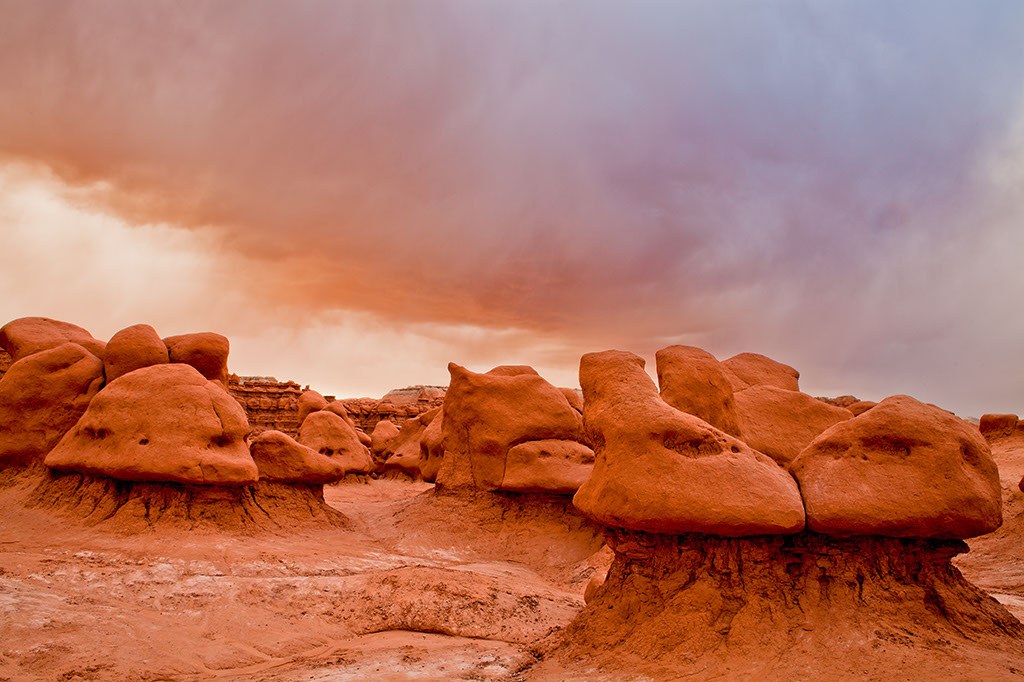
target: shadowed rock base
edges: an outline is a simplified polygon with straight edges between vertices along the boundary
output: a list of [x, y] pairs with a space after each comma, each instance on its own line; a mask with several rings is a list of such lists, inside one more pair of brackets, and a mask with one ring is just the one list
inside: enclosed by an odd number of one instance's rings
[[174, 483], [135, 483], [76, 473], [59, 474], [46, 472], [38, 486], [28, 495], [28, 506], [52, 511], [82, 520], [88, 525], [104, 524], [105, 527], [132, 532], [161, 528], [172, 528], [250, 533], [283, 529], [309, 524], [334, 527], [347, 527], [345, 516], [324, 503], [322, 486], [262, 482], [245, 487], [192, 486]]
[[540, 653], [548, 659], [531, 671], [540, 676], [561, 669], [642, 674], [660, 678], [680, 675], [801, 678], [883, 676], [887, 665], [914, 666], [915, 675], [949, 677], [960, 666], [965, 676], [1005, 677], [1024, 673], [1024, 627], [997, 602], [969, 583], [950, 562], [951, 557], [968, 550], [963, 542], [866, 537], [842, 540], [809, 533], [734, 539], [695, 535], [661, 536], [625, 531], [609, 531], [607, 538], [616, 555], [605, 584], [594, 591], [585, 610], [562, 632], [541, 645]]

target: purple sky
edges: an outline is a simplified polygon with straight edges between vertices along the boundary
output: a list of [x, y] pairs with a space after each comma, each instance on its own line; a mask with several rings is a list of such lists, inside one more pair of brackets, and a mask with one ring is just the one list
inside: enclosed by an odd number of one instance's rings
[[392, 2], [0, 2], [0, 223], [0, 318], [44, 314], [75, 321], [102, 337], [137, 321], [151, 322], [164, 334], [210, 328], [233, 338], [233, 370], [290, 377], [340, 395], [375, 394], [409, 383], [446, 383], [449, 359], [479, 369], [503, 362], [530, 363], [559, 384], [573, 383], [580, 353], [614, 347], [646, 354], [671, 343], [697, 344], [723, 358], [740, 351], [761, 352], [800, 368], [805, 391], [875, 398], [906, 392], [965, 414], [1024, 409], [1024, 320], [1015, 313], [1024, 281], [1024, 5], [1018, 2]]

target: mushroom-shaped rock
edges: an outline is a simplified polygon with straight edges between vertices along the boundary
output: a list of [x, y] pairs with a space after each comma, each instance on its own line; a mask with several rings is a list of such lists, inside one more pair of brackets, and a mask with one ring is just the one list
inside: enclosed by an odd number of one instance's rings
[[726, 360], [721, 363], [736, 391], [742, 390], [751, 386], [766, 385], [792, 391], [799, 391], [799, 373], [795, 368], [759, 354], [751, 353], [741, 353]]
[[54, 348], [70, 342], [77, 344], [99, 358], [103, 357], [105, 344], [92, 336], [87, 330], [74, 324], [42, 317], [27, 317], [14, 320], [0, 328], [0, 346], [16, 361], [35, 353]]
[[222, 335], [211, 332], [203, 332], [168, 337], [163, 340], [168, 350], [170, 362], [187, 364], [198, 370], [205, 378], [227, 384], [228, 378], [227, 362], [230, 349], [229, 340]]
[[977, 429], [948, 412], [906, 396], [892, 396], [856, 418], [838, 424], [821, 434], [793, 461], [790, 468], [800, 484], [810, 530], [836, 536], [866, 535], [925, 538], [967, 538], [991, 532], [1001, 525], [1001, 496], [999, 474], [987, 444]]
[[300, 394], [297, 400], [298, 416], [298, 422], [300, 426], [310, 414], [323, 410], [328, 407], [328, 401], [318, 392], [314, 390], [306, 390]]
[[416, 479], [421, 476], [421, 439], [426, 429], [439, 412], [441, 408], [434, 409], [406, 421], [400, 429], [398, 434], [391, 442], [388, 448], [390, 452], [383, 466], [384, 472], [399, 472]]
[[756, 385], [734, 394], [736, 408], [743, 440], [753, 448], [775, 459], [779, 464], [786, 466], [817, 436], [836, 423], [851, 419], [854, 415], [848, 410], [827, 404], [801, 392], [786, 390], [768, 385]]
[[443, 407], [425, 429], [420, 440], [420, 475], [423, 480], [429, 482], [435, 482], [437, 478], [444, 456], [443, 422], [444, 418]]
[[978, 428], [987, 441], [991, 442], [998, 439], [1008, 437], [1014, 434], [1018, 424], [1018, 416], [1014, 414], [986, 414], [981, 417]]
[[[351, 417], [344, 403], [338, 400], [335, 400], [328, 403], [323, 409], [338, 415], [340, 417], [355, 430], [359, 431], [354, 421]], [[370, 442], [363, 443], [369, 447]]]
[[371, 451], [375, 454], [383, 453], [387, 449], [388, 445], [399, 433], [399, 429], [394, 423], [389, 420], [381, 420], [375, 425], [371, 435]]
[[516, 492], [542, 492], [573, 495], [586, 481], [593, 471], [594, 453], [590, 448], [579, 442], [568, 440], [537, 440], [519, 444], [509, 449], [501, 489]]
[[676, 345], [659, 350], [656, 354], [656, 364], [661, 397], [667, 403], [678, 410], [696, 416], [717, 428], [733, 436], [740, 436], [732, 385], [715, 356], [699, 348]]
[[851, 404], [846, 407], [854, 416], [858, 416], [871, 409], [877, 405], [878, 403], [874, 401], [862, 400]]
[[22, 465], [41, 460], [77, 422], [103, 384], [103, 362], [77, 343], [66, 343], [59, 346], [30, 354], [15, 362], [0, 379], [0, 465], [14, 464]]
[[145, 367], [170, 363], [168, 348], [152, 326], [144, 324], [137, 324], [124, 329], [116, 333], [107, 344], [103, 359], [107, 383], [132, 371]]
[[340, 460], [323, 455], [312, 449], [299, 443], [280, 431], [270, 430], [260, 434], [252, 440], [249, 447], [252, 457], [258, 468], [260, 481], [307, 484], [326, 484], [341, 480], [347, 473]]
[[590, 441], [595, 444], [596, 460], [594, 472], [572, 500], [582, 512], [603, 525], [662, 534], [704, 533], [729, 537], [796, 533], [804, 528], [804, 510], [796, 483], [775, 461], [694, 416], [676, 410], [663, 401], [649, 375], [645, 372], [643, 359], [628, 352], [610, 351], [583, 355], [579, 369], [585, 400], [584, 416]]
[[245, 485], [257, 482], [257, 469], [245, 442], [249, 427], [244, 411], [219, 383], [207, 380], [193, 367], [183, 364], [167, 364], [138, 369], [111, 382], [93, 399], [81, 419], [46, 457], [45, 464], [53, 469], [75, 471], [128, 481], [173, 482], [203, 485]]
[[367, 448], [361, 444], [354, 429], [335, 413], [321, 410], [306, 417], [300, 428], [297, 441], [322, 455], [328, 456], [341, 464], [348, 473], [371, 473], [375, 467], [374, 462]]
[[562, 392], [529, 368], [515, 367], [501, 367], [484, 374], [474, 373], [454, 363], [449, 363], [451, 381], [444, 403], [444, 419], [442, 424], [445, 455], [436, 480], [440, 489], [471, 488], [491, 491], [502, 490], [509, 448], [524, 442], [540, 440], [566, 440], [580, 442], [582, 438], [582, 419], [580, 413], [573, 409]]

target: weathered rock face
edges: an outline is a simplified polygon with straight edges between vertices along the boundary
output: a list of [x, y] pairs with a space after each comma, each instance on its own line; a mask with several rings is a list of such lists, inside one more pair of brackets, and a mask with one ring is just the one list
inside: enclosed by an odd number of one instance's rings
[[906, 396], [893, 396], [856, 418], [838, 424], [817, 437], [792, 463], [790, 468], [800, 484], [810, 530], [833, 535], [871, 535], [928, 538], [968, 538], [994, 531], [1001, 523], [999, 474], [987, 444], [977, 429], [948, 412]]
[[1001, 438], [1006, 438], [1012, 436], [1017, 428], [1018, 424], [1018, 416], [1014, 414], [986, 414], [981, 417], [979, 424], [979, 429], [982, 434], [990, 443]]
[[331, 458], [340, 463], [347, 473], [365, 474], [374, 471], [375, 465], [368, 449], [362, 445], [354, 429], [334, 412], [319, 411], [311, 413], [302, 423], [297, 441], [319, 453]]
[[55, 347], [29, 354], [13, 364], [0, 380], [0, 466], [16, 465], [21, 466], [40, 461], [81, 418], [90, 402], [103, 385], [103, 362], [77, 343], [66, 343]]
[[741, 353], [722, 362], [722, 366], [733, 385], [735, 392], [753, 386], [766, 385], [792, 391], [799, 391], [799, 372], [792, 367], [755, 353]]
[[[1002, 654], [1019, 649], [1024, 629], [1000, 604], [967, 582], [949, 561], [967, 547], [960, 541], [910, 540], [869, 537], [845, 540], [807, 533], [734, 539], [698, 535], [662, 536], [611, 530], [606, 537], [616, 556], [604, 584], [594, 589], [582, 614], [550, 643], [545, 659], [555, 662], [582, 661], [613, 679], [616, 672], [656, 679], [699, 678], [784, 679], [880, 679], [912, 662], [916, 673], [925, 678], [949, 676], [947, 659], [935, 660], [935, 647], [951, 653], [962, 645]], [[542, 666], [532, 672], [542, 679], [547, 671]], [[994, 663], [993, 672], [999, 677], [1000, 666]]]
[[292, 381], [279, 382], [272, 377], [240, 377], [233, 375], [229, 378], [228, 391], [245, 410], [247, 418], [254, 433], [272, 430], [280, 431], [292, 437], [297, 435], [299, 426], [298, 419], [298, 398], [302, 391], [300, 385]]
[[562, 440], [538, 440], [522, 443], [510, 448], [507, 453], [505, 470], [502, 483], [502, 490], [517, 492], [550, 493], [572, 495], [584, 484], [592, 471], [594, 463], [594, 453], [590, 448], [576, 441]]
[[735, 393], [735, 404], [743, 440], [751, 447], [770, 456], [785, 467], [816, 437], [834, 424], [853, 418], [849, 410], [829, 405], [810, 396], [796, 391], [785, 390], [768, 385], [757, 385]]
[[444, 445], [443, 430], [444, 414], [442, 406], [424, 431], [420, 441], [420, 474], [422, 479], [427, 482], [435, 482], [444, 458]]
[[342, 479], [347, 473], [340, 460], [323, 455], [314, 450], [299, 443], [285, 434], [277, 431], [266, 431], [252, 439], [249, 446], [251, 455], [258, 468], [260, 482], [296, 483], [309, 485], [333, 483]]
[[406, 421], [384, 452], [385, 458], [381, 468], [384, 473], [400, 473], [415, 479], [421, 478], [421, 439], [430, 422], [440, 413], [440, 408], [436, 408], [415, 418]]
[[[443, 439], [445, 453], [437, 479], [438, 490], [474, 489], [488, 491], [504, 490], [510, 448], [531, 441], [562, 440], [583, 443], [582, 417], [569, 403], [562, 392], [527, 367], [503, 367], [479, 375], [451, 362], [449, 369], [452, 379], [444, 404]], [[560, 471], [560, 479], [548, 481], [545, 491], [564, 491], [567, 479], [583, 478], [584, 474], [567, 474], [569, 468], [590, 468], [579, 461], [568, 460], [557, 466], [544, 466], [551, 472]], [[559, 454], [575, 457], [579, 450], [559, 450]], [[515, 475], [521, 479], [522, 471]]]
[[307, 389], [298, 397], [298, 414], [297, 418], [300, 428], [308, 416], [313, 413], [326, 409], [328, 402], [323, 395], [314, 390]]
[[606, 526], [673, 534], [699, 532], [730, 537], [797, 532], [804, 528], [804, 510], [795, 480], [773, 460], [696, 417], [676, 410], [663, 401], [645, 369], [643, 359], [630, 353], [611, 351], [583, 355], [579, 371], [585, 399], [584, 417], [589, 438], [595, 447], [596, 462], [593, 474], [574, 496], [574, 504], [587, 516]]
[[667, 403], [678, 410], [695, 416], [733, 436], [740, 436], [740, 427], [738, 423], [732, 385], [717, 359], [709, 353], [698, 348], [676, 345], [659, 350], [656, 355], [657, 371], [661, 397]]
[[170, 363], [168, 349], [153, 327], [145, 324], [137, 324], [117, 332], [107, 344], [103, 359], [107, 383], [132, 371], [150, 366]]
[[69, 342], [77, 344], [102, 360], [105, 346], [103, 342], [96, 339], [84, 328], [69, 323], [41, 317], [27, 317], [14, 320], [0, 328], [0, 346], [16, 361], [35, 353], [51, 349]]
[[168, 337], [164, 339], [169, 355], [170, 362], [187, 364], [195, 368], [207, 379], [221, 382], [225, 387], [228, 382], [228, 358], [230, 347], [228, 339], [222, 335], [210, 332], [202, 332]]
[[219, 384], [208, 380], [189, 365], [169, 364], [143, 368], [122, 376], [109, 384], [93, 398], [82, 417], [47, 456], [45, 462], [52, 469], [85, 473], [126, 481], [153, 481], [226, 486], [251, 484], [257, 481], [257, 470], [245, 442], [249, 429], [243, 410]]
[[371, 451], [375, 456], [385, 452], [389, 444], [400, 432], [398, 427], [393, 423], [388, 420], [382, 420], [376, 424], [371, 434]]

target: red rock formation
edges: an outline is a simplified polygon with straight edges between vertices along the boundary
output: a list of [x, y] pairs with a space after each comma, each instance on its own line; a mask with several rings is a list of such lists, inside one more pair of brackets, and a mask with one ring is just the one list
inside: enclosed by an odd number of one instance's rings
[[374, 471], [375, 464], [367, 448], [361, 443], [355, 430], [343, 419], [335, 413], [322, 410], [311, 414], [303, 421], [299, 431], [297, 441], [319, 453], [337, 460], [348, 473], [365, 474]]
[[66, 343], [59, 346], [33, 353], [14, 363], [0, 380], [0, 466], [22, 466], [41, 461], [82, 416], [90, 402], [103, 385], [103, 362], [77, 343]]
[[[445, 452], [437, 478], [438, 491], [470, 490], [493, 491], [504, 490], [510, 448], [531, 441], [562, 440], [583, 443], [582, 417], [569, 403], [562, 391], [550, 384], [529, 368], [501, 367], [484, 374], [475, 373], [450, 362], [451, 383], [444, 402], [443, 439]], [[535, 486], [551, 492], [563, 492], [585, 476], [582, 470], [590, 470], [590, 465], [579, 462], [578, 451], [558, 450], [557, 455], [572, 458], [544, 468], [552, 478], [545, 482], [535, 478]], [[521, 471], [515, 478], [523, 480]], [[549, 454], [557, 454], [549, 448]]]
[[106, 381], [110, 382], [123, 375], [135, 370], [154, 365], [170, 363], [168, 349], [153, 327], [145, 324], [138, 324], [117, 332], [107, 344], [103, 358]]
[[45, 462], [52, 469], [85, 473], [126, 481], [176, 482], [194, 485], [248, 485], [257, 481], [257, 470], [245, 442], [249, 429], [244, 412], [219, 383], [209, 381], [190, 365], [168, 364], [139, 369], [114, 380], [94, 397], [82, 417], [47, 456]]
[[103, 342], [96, 339], [85, 329], [73, 324], [42, 317], [29, 317], [13, 320], [0, 328], [0, 346], [16, 361], [35, 353], [51, 349], [69, 342], [78, 344], [94, 355], [102, 359], [105, 346]]
[[388, 420], [382, 420], [375, 425], [371, 434], [371, 452], [375, 455], [380, 455], [387, 451], [390, 443], [400, 432], [399, 428], [395, 424]]
[[573, 502], [585, 515], [604, 525], [660, 533], [702, 532], [731, 537], [798, 532], [804, 528], [804, 510], [795, 480], [770, 458], [694, 416], [676, 410], [661, 399], [656, 386], [644, 369], [643, 359], [628, 352], [608, 351], [583, 355], [580, 366], [580, 381], [584, 391], [587, 434], [595, 449], [597, 459], [591, 478], [578, 490]]
[[728, 377], [733, 384], [734, 390], [739, 391], [752, 386], [766, 385], [792, 391], [799, 391], [799, 372], [792, 367], [779, 362], [765, 356], [753, 353], [741, 353], [726, 360], [721, 363]]
[[292, 381], [279, 382], [272, 377], [256, 377], [232, 375], [229, 381], [228, 390], [244, 409], [253, 432], [258, 433], [269, 430], [280, 431], [294, 438], [298, 432], [298, 399], [302, 391], [300, 385]]
[[743, 440], [751, 447], [771, 457], [784, 466], [800, 453], [814, 438], [833, 425], [852, 418], [853, 414], [849, 410], [829, 405], [801, 392], [781, 389], [770, 385], [757, 385], [734, 393], [737, 414]]
[[423, 480], [429, 482], [435, 482], [437, 478], [444, 456], [444, 442], [443, 431], [444, 415], [443, 406], [424, 431], [420, 441], [420, 473]]
[[311, 485], [333, 483], [345, 477], [346, 471], [340, 460], [323, 455], [299, 443], [285, 434], [277, 431], [266, 431], [252, 439], [249, 446], [251, 455], [258, 468], [260, 483], [273, 482]]
[[188, 364], [195, 368], [207, 379], [220, 382], [226, 386], [228, 381], [228, 359], [230, 348], [229, 340], [220, 334], [209, 332], [202, 332], [168, 337], [163, 340], [168, 349], [170, 362]]
[[789, 466], [799, 483], [806, 508], [809, 529], [832, 535], [878, 535], [923, 538], [968, 538], [994, 531], [1002, 523], [999, 475], [988, 446], [977, 429], [949, 413], [906, 396], [892, 396], [859, 417], [838, 424], [821, 434]]
[[674, 408], [697, 417], [728, 434], [739, 437], [740, 433], [732, 387], [721, 365], [714, 356], [698, 348], [676, 345], [659, 350], [656, 355], [658, 381], [662, 399]]
[[341, 401], [358, 428], [370, 434], [379, 421], [387, 420], [399, 427], [406, 421], [441, 406], [444, 400], [445, 387], [429, 386], [415, 386], [391, 391], [381, 399], [365, 398], [344, 399]]

